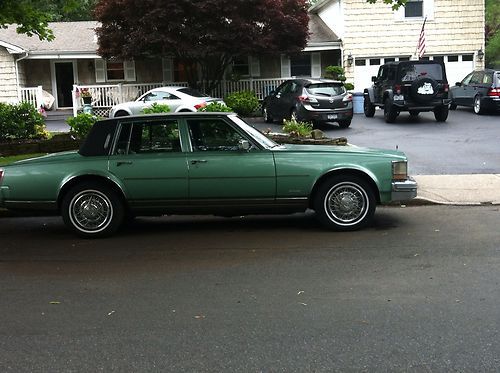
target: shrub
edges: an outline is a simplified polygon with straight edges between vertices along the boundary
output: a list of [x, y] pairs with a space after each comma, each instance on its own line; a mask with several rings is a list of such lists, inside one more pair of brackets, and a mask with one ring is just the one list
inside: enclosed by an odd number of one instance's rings
[[295, 121], [297, 120], [293, 119], [283, 121], [283, 131], [291, 136], [296, 137], [310, 137], [313, 129], [313, 125], [311, 123], [307, 122]]
[[350, 83], [344, 83], [344, 88], [345, 86], [346, 90], [354, 90], [354, 84]]
[[226, 104], [240, 116], [249, 116], [257, 110], [259, 103], [258, 99], [255, 92], [249, 91], [243, 91], [239, 92], [235, 92], [227, 96], [225, 100]]
[[326, 67], [325, 72], [325, 77], [331, 79], [337, 80], [342, 82], [346, 80], [345, 73], [345, 69], [340, 66], [335, 66], [331, 65]]
[[142, 113], [146, 114], [150, 114], [165, 113], [172, 111], [171, 110], [169, 106], [165, 104], [160, 104], [154, 103], [150, 106], [152, 107], [147, 107], [142, 110]]
[[71, 128], [70, 131], [73, 134], [78, 138], [82, 139], [85, 138], [90, 131], [92, 127], [100, 118], [88, 113], [81, 113], [74, 117], [69, 117], [66, 121]]
[[206, 106], [199, 109], [198, 108], [198, 112], [231, 112], [234, 110], [233, 109], [224, 104], [223, 104], [219, 102], [212, 102]]
[[15, 139], [43, 139], [48, 137], [48, 132], [46, 131], [44, 119], [40, 112], [29, 103], [24, 102], [14, 105], [0, 103], [0, 141]]

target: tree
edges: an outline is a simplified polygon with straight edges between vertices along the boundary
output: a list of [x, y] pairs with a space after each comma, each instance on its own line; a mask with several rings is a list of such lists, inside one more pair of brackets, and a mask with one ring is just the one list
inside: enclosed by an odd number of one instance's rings
[[486, 57], [486, 65], [492, 67], [500, 67], [500, 3], [496, 0], [486, 0], [485, 19], [486, 27], [485, 25]]
[[185, 65], [189, 86], [199, 87], [198, 80], [207, 92], [216, 87], [220, 82], [226, 69], [236, 56], [259, 55], [286, 53], [291, 54], [300, 52], [306, 45], [308, 33], [308, 18], [306, 0], [179, 0], [164, 2], [153, 0], [100, 0], [95, 9], [96, 18], [103, 24], [97, 30], [99, 48], [98, 53], [106, 58], [126, 58], [175, 56]]
[[10, 24], [17, 24], [17, 33], [24, 33], [30, 36], [37, 35], [42, 40], [53, 40], [53, 34], [48, 28], [49, 15], [44, 10], [44, 5], [41, 1], [35, 0], [0, 0], [0, 27], [4, 28]]

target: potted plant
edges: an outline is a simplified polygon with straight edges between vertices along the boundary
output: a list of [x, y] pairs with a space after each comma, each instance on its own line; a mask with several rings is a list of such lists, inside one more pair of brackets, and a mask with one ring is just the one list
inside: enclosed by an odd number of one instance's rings
[[80, 96], [82, 99], [85, 105], [90, 105], [92, 102], [92, 95], [89, 89], [87, 88], [81, 88], [80, 91]]

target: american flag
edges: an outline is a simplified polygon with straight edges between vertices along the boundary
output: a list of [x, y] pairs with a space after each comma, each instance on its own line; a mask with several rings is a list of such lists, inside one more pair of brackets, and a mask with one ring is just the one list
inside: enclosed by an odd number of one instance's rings
[[426, 47], [425, 34], [425, 29], [426, 17], [422, 26], [422, 27], [420, 35], [417, 46], [417, 55], [419, 59], [422, 58], [425, 52]]

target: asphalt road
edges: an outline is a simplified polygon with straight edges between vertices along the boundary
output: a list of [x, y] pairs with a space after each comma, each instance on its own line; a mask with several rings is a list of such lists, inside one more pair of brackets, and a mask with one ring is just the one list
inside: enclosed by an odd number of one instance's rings
[[233, 218], [189, 217], [140, 219], [121, 235], [105, 240], [80, 240], [67, 231], [59, 218], [2, 218], [0, 226], [0, 372], [400, 372], [494, 372], [500, 365], [500, 257], [499, 206], [468, 207], [426, 206], [404, 208], [388, 207], [378, 209], [373, 227], [354, 233], [337, 233], [324, 231], [310, 215]]
[[[377, 110], [374, 118], [367, 118], [362, 114], [355, 114], [351, 126], [346, 129], [340, 129], [336, 124], [320, 128], [330, 137], [346, 137], [351, 144], [370, 147], [393, 149], [397, 148], [405, 152], [409, 159], [410, 173], [417, 175], [466, 174], [481, 174], [500, 173], [500, 114], [475, 115], [470, 108], [460, 108], [455, 111], [450, 111], [448, 120], [443, 123], [436, 122], [433, 113], [422, 113], [416, 118], [411, 118], [408, 113], [401, 113], [394, 124], [385, 123], [382, 110]], [[279, 124], [265, 124], [262, 118], [252, 119], [253, 124], [260, 129], [264, 130], [269, 128], [276, 132], [282, 132]]]

